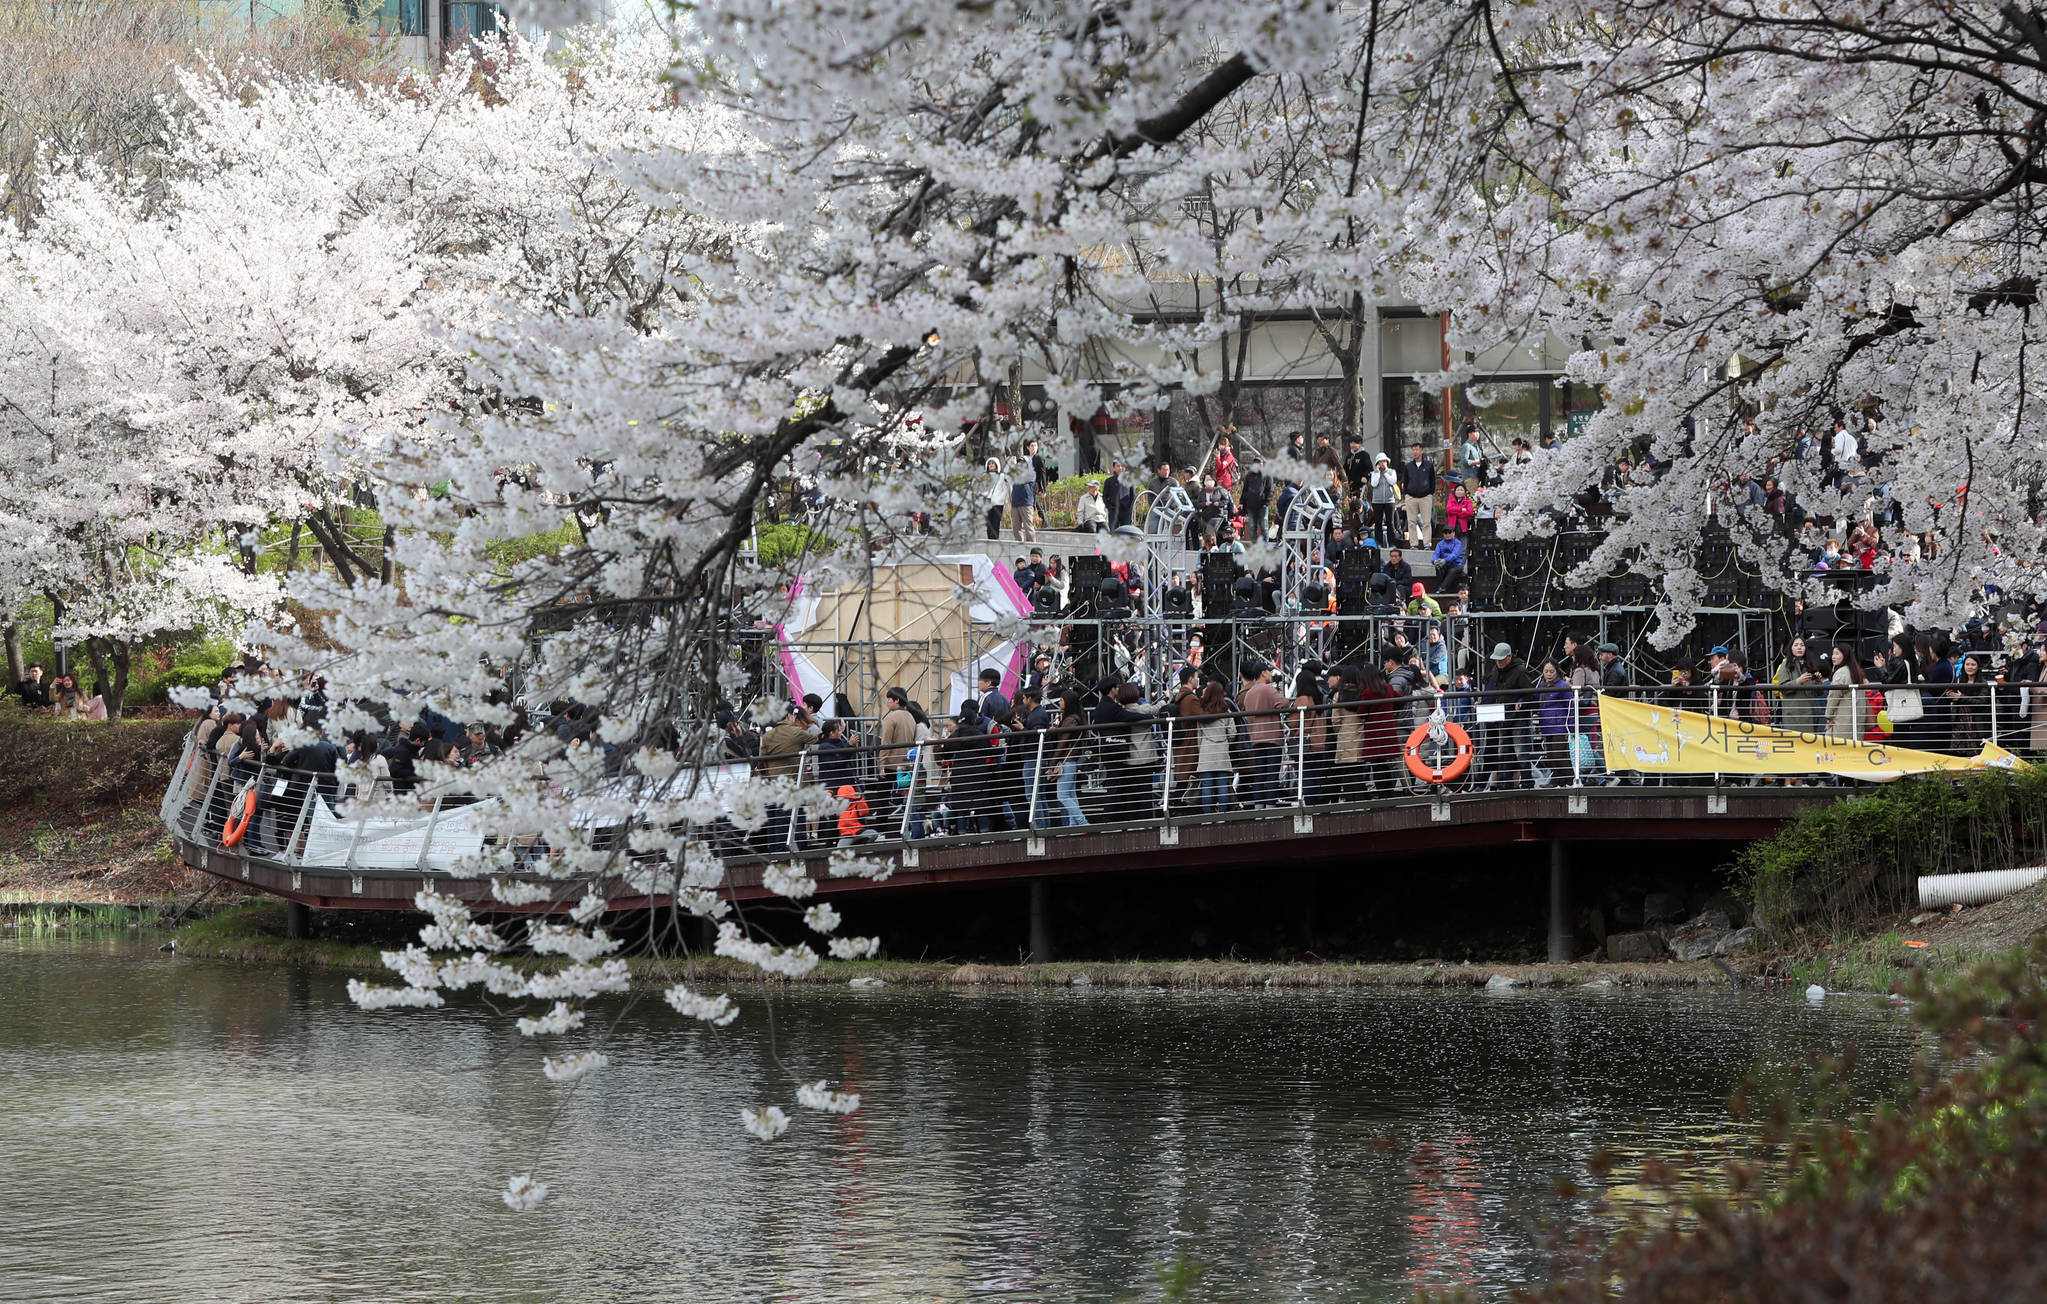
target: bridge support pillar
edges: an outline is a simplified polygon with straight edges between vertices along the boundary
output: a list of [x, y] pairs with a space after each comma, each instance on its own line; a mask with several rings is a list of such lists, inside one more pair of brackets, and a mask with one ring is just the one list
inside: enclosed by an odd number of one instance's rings
[[1033, 878], [1029, 885], [1029, 960], [1034, 963], [1050, 963], [1054, 958], [1054, 946], [1048, 898], [1049, 886], [1045, 878]]
[[1575, 958], [1575, 923], [1572, 910], [1569, 854], [1567, 844], [1560, 839], [1550, 841], [1550, 880], [1548, 926], [1548, 960], [1553, 963], [1567, 963]]
[[287, 901], [286, 934], [288, 938], [297, 939], [309, 938], [311, 932], [310, 909], [307, 905], [296, 901]]

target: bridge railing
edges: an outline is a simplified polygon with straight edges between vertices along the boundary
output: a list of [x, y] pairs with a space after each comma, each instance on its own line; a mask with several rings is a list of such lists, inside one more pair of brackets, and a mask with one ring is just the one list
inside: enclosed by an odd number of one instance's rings
[[722, 830], [728, 854], [773, 858], [836, 845], [897, 844], [937, 839], [991, 841], [1108, 824], [1157, 823], [1536, 787], [1587, 788], [1615, 783], [1712, 787], [1715, 776], [1647, 776], [1606, 770], [1597, 716], [1597, 694], [1635, 696], [1683, 709], [1824, 733], [1826, 686], [1787, 709], [1771, 686], [1573, 686], [1562, 680], [1521, 690], [1457, 689], [1399, 695], [1349, 684], [1294, 696], [1282, 709], [1204, 711], [1196, 700], [1099, 704], [1073, 717], [1054, 703], [1041, 719], [989, 730], [986, 723], [939, 718], [920, 723], [918, 741], [905, 745], [814, 749], [783, 761], [786, 773], [835, 795], [850, 789], [850, 818], [823, 810], [775, 812], [760, 831]]
[[[720, 817], [707, 832], [727, 857], [779, 858], [834, 846], [1021, 839], [1083, 827], [1255, 816], [1521, 788], [1661, 784], [1664, 778], [1606, 771], [1598, 724], [1597, 693], [1643, 697], [1674, 707], [1811, 732], [1826, 732], [1827, 703], [1844, 690], [1821, 684], [1780, 691], [1770, 686], [1574, 687], [1563, 681], [1519, 690], [1459, 689], [1401, 694], [1332, 677], [1269, 711], [1209, 710], [1195, 694], [1160, 702], [1105, 702], [1071, 712], [1054, 702], [1042, 715], [996, 722], [942, 717], [920, 721], [909, 742], [853, 746], [785, 733], [769, 756], [735, 755], [678, 776], [700, 795], [757, 776], [821, 797], [770, 807], [765, 824], [743, 829]], [[489, 821], [494, 804], [451, 783], [377, 794], [380, 802], [357, 802], [350, 770], [320, 773], [202, 745], [196, 730], [187, 740], [161, 809], [166, 826], [202, 846], [296, 867], [445, 873], [498, 840]], [[1995, 698], [1985, 698], [1981, 717], [1954, 708], [1901, 743], [1969, 754], [1997, 730]], [[521, 864], [548, 851], [537, 838], [513, 847]], [[603, 779], [623, 796], [647, 779]], [[1670, 776], [1681, 787], [1715, 784], [1712, 776]]]

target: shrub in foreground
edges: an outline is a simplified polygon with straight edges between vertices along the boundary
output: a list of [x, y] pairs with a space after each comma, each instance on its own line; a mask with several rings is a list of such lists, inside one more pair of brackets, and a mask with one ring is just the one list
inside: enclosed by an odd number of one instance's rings
[[1606, 1235], [1583, 1231], [1560, 1250], [1552, 1285], [1516, 1296], [1549, 1304], [1768, 1304], [1828, 1300], [1875, 1304], [2047, 1299], [2047, 987], [2047, 935], [2025, 956], [1994, 960], [1961, 977], [1937, 984], [1914, 980], [1912, 1019], [1936, 1041], [1938, 1053], [1922, 1057], [1916, 1079], [1896, 1103], [1857, 1113], [1842, 1108], [1841, 1064], [1822, 1067], [1800, 1080], [1798, 1094], [1745, 1092], [1732, 1103], [1736, 1112], [1764, 1117], [1769, 1159], [1730, 1165], [1728, 1194], [1691, 1199], [1679, 1214], [1635, 1215]]

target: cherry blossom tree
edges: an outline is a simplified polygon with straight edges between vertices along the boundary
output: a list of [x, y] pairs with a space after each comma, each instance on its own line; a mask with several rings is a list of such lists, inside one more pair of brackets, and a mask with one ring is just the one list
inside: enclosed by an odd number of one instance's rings
[[[745, 545], [776, 487], [801, 470], [828, 500], [852, 563], [808, 561], [813, 584], [856, 574], [870, 540], [899, 535], [911, 512], [963, 506], [965, 476], [947, 441], [1027, 357], [1072, 399], [1089, 393], [1082, 357], [1101, 338], [1144, 333], [1104, 290], [1095, 253], [1121, 230], [1120, 174], [1172, 142], [1282, 51], [1219, 5], [1212, 38], [1184, 25], [1179, 7], [950, 12], [943, 40], [896, 25], [907, 14], [814, 14], [745, 5], [698, 14], [700, 44], [682, 51], [662, 95], [706, 134], [686, 149], [653, 139], [596, 161], [705, 239], [677, 244], [656, 228], [627, 236], [584, 290], [546, 301], [514, 273], [482, 322], [460, 331], [470, 385], [502, 399], [440, 422], [430, 454], [401, 441], [371, 460], [379, 484], [435, 491], [386, 494], [402, 584], [305, 582], [296, 589], [346, 656], [272, 632], [279, 664], [319, 669], [329, 680], [332, 730], [365, 725], [368, 705], [510, 724], [514, 682], [529, 702], [573, 698], [598, 722], [589, 741], [537, 734], [466, 783], [503, 804], [504, 850], [478, 871], [518, 869], [512, 848], [544, 838], [555, 886], [504, 883], [509, 901], [539, 892], [578, 903], [577, 927], [527, 937], [574, 960], [562, 976], [524, 980], [494, 959], [505, 939], [449, 901], [422, 900], [440, 916], [419, 949], [391, 957], [405, 986], [359, 988], [363, 1004], [436, 1004], [449, 989], [479, 985], [535, 1004], [521, 1029], [540, 1037], [582, 1036], [583, 1002], [629, 985], [595, 921], [610, 893], [657, 893], [679, 903], [671, 941], [686, 947], [689, 914], [715, 922], [717, 951], [777, 975], [803, 975], [822, 957], [872, 954], [873, 939], [840, 937], [837, 911], [807, 902], [818, 884], [799, 867], [772, 867], [763, 880], [788, 906], [785, 916], [732, 910], [723, 860], [702, 834], [716, 816], [757, 829], [772, 805], [812, 806], [829, 799], [776, 780], [703, 788], [711, 702], [738, 688], [725, 650], [733, 630], [776, 617], [789, 574], [759, 565]], [[582, 526], [576, 545], [506, 569], [497, 546], [557, 524], [566, 509]], [[676, 1009], [716, 1024], [730, 1008], [696, 989], [685, 966], [665, 992]], [[820, 1082], [792, 1082], [791, 1103], [831, 1113], [853, 1105]], [[547, 214], [581, 256], [591, 249], [583, 210]], [[764, 1139], [789, 1125], [782, 1104], [763, 1102], [744, 1121]], [[887, 865], [839, 853], [831, 874], [885, 876]], [[1154, 394], [1177, 373], [1141, 363], [1132, 377]], [[514, 48], [508, 99], [536, 60]], [[520, 1207], [539, 1198], [525, 1177], [505, 1193]], [[1286, 58], [1307, 53], [1317, 33], [1298, 30]]]
[[[1587, 570], [1632, 563], [1662, 580], [1663, 639], [1681, 636], [1704, 593], [1693, 561], [1711, 496], [1734, 473], [1773, 474], [1837, 540], [1852, 522], [1873, 519], [1884, 531], [1878, 566], [1889, 583], [1857, 601], [1897, 605], [1922, 626], [1958, 625], [1982, 584], [2035, 592], [2041, 551], [2042, 413], [2037, 396], [2041, 170], [2047, 46], [2039, 7], [1859, 0], [1843, 5], [1737, 3], [1475, 6], [1493, 100], [1474, 109], [1468, 212], [1410, 278], [1419, 295], [1453, 312], [1454, 344], [1468, 350], [1532, 345], [1546, 332], [1576, 344], [1571, 377], [1603, 388], [1606, 404], [1583, 436], [1543, 455], [1511, 486], [1504, 530], [1545, 531], [1555, 505], [1586, 489], [1619, 454], [1645, 455], [1619, 521]], [[1720, 513], [1742, 555], [1773, 581], [1810, 596], [1809, 539], [1784, 539], [1758, 517]], [[1823, 465], [1819, 448], [1840, 416], [1860, 444], [1849, 466]]]

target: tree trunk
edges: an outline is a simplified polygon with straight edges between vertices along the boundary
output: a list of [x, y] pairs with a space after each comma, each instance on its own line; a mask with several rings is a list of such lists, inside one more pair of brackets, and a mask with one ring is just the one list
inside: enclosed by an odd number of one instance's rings
[[348, 547], [343, 529], [325, 507], [307, 517], [307, 525], [334, 565], [338, 575], [346, 585], [353, 586], [359, 571], [366, 573], [368, 568]]
[[300, 557], [301, 537], [304, 526], [302, 521], [294, 521], [292, 527], [289, 543], [289, 548], [285, 568], [287, 574], [294, 573]]
[[111, 691], [104, 696], [110, 719], [120, 719], [124, 711], [126, 695], [129, 689], [132, 658], [132, 650], [129, 642], [118, 640], [108, 640], [113, 668], [113, 681]]
[[381, 538], [381, 551], [379, 569], [379, 582], [388, 587], [395, 582], [395, 559], [393, 555], [393, 547], [395, 540], [395, 527], [385, 526]]
[[85, 640], [85, 648], [93, 673], [93, 692], [102, 698], [109, 719], [120, 719], [125, 703], [125, 697], [128, 686], [131, 657], [129, 645], [124, 641], [97, 636]]
[[0, 628], [0, 636], [4, 641], [10, 685], [22, 683], [26, 676], [22, 639], [19, 625], [11, 622]]
[[1009, 409], [1011, 429], [1018, 442], [1017, 447], [1021, 451], [1024, 428], [1022, 389], [1022, 371], [1020, 363], [1012, 363], [1008, 371], [1005, 397], [1005, 401]]
[[222, 526], [225, 543], [239, 556], [242, 568], [245, 574], [253, 576], [259, 572], [259, 557], [256, 549], [243, 541], [246, 536], [255, 532], [249, 529], [242, 529], [230, 524]]
[[[64, 643], [56, 638], [53, 631], [53, 647], [55, 664], [52, 673], [52, 679], [63, 676], [69, 672], [69, 662], [68, 649]], [[66, 610], [66, 605], [52, 593], [45, 592], [51, 603], [53, 615], [52, 619], [53, 629], [62, 623]]]

